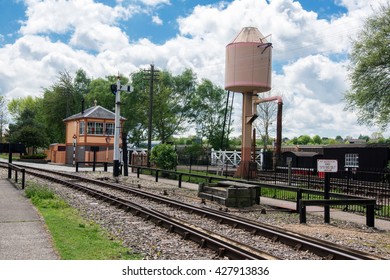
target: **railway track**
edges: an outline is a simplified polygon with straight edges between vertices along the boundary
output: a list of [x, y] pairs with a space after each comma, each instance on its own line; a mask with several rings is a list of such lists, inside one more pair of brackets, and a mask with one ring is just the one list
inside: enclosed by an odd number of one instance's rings
[[[80, 184], [81, 182], [100, 186], [144, 198], [158, 203], [167, 205], [172, 208], [198, 215], [203, 218], [213, 219], [220, 224], [226, 224], [235, 229], [241, 229], [251, 233], [253, 235], [265, 236], [275, 242], [279, 242], [289, 246], [295, 250], [310, 251], [323, 259], [342, 260], [365, 260], [382, 259], [379, 257], [375, 256], [317, 239], [285, 230], [265, 224], [246, 219], [241, 218], [237, 216], [203, 207], [199, 207], [176, 201], [163, 196], [152, 194], [141, 190], [136, 186], [131, 187], [87, 178], [73, 174], [45, 170], [34, 168], [26, 168], [26, 173], [30, 175], [38, 177], [71, 187], [90, 194], [103, 200], [163, 227], [170, 231], [181, 235], [184, 239], [188, 239], [197, 243], [202, 247], [206, 246], [216, 251], [219, 256], [225, 256], [232, 259], [279, 259], [270, 254], [254, 249], [249, 246], [200, 228], [196, 226], [185, 223], [179, 219], [168, 216], [162, 213], [136, 204], [128, 200]], [[47, 174], [52, 174], [67, 178], [66, 180]]]

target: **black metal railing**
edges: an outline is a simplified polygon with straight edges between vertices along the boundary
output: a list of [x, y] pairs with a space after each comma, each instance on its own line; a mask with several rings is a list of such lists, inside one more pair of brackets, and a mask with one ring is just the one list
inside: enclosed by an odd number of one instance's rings
[[17, 166], [11, 163], [8, 163], [8, 179], [12, 179], [12, 171], [14, 171], [14, 179], [15, 183], [18, 183], [19, 177], [19, 173], [21, 173], [22, 179], [21, 184], [21, 188], [24, 189], [25, 187], [25, 169]]

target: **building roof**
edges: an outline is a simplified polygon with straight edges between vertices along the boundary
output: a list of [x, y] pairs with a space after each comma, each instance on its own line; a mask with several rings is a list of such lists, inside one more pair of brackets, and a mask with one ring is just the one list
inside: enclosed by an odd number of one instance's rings
[[286, 151], [288, 152], [283, 152], [283, 154], [286, 154], [291, 153], [298, 157], [313, 157], [321, 154], [314, 152], [304, 152], [298, 151], [300, 152], [294, 151]]
[[328, 145], [324, 147], [325, 149], [334, 148], [390, 148], [390, 146], [389, 144], [373, 143], [368, 143], [364, 144], [336, 144]]
[[[103, 119], [110, 119], [114, 120], [115, 118], [115, 113], [103, 107], [98, 105], [99, 106], [94, 106], [87, 109], [82, 113], [82, 112], [79, 113], [68, 117], [63, 120], [64, 122], [72, 120], [88, 118]], [[121, 117], [122, 121], [126, 118]]]

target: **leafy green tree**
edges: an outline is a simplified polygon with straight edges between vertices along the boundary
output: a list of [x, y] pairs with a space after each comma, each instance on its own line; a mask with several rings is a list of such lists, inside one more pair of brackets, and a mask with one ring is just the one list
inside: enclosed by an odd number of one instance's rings
[[50, 143], [56, 142], [60, 143], [65, 141], [65, 126], [63, 120], [68, 117], [81, 111], [81, 105], [84, 97], [90, 89], [90, 79], [88, 79], [84, 71], [80, 69], [76, 73], [75, 79], [66, 71], [59, 73], [58, 81], [55, 82], [51, 87], [44, 89], [43, 104], [44, 102], [43, 113], [45, 119], [45, 123], [49, 132]]
[[316, 136], [313, 136], [312, 140], [314, 144], [322, 144], [322, 138], [318, 135], [314, 135]]
[[[199, 85], [197, 86], [191, 106], [193, 108], [194, 112], [193, 118], [196, 125], [196, 131], [200, 139], [207, 138], [209, 143], [214, 149], [223, 149], [222, 138], [227, 139], [230, 132], [227, 128], [223, 129], [226, 106], [226, 92], [221, 88], [215, 85], [209, 80], [203, 79]], [[225, 123], [225, 127], [227, 127], [227, 123]]]
[[42, 109], [41, 105], [41, 101], [39, 97], [26, 96], [26, 97], [15, 98], [10, 100], [8, 104], [8, 110], [11, 116], [15, 119], [19, 118], [22, 112], [27, 108], [31, 110], [36, 114], [38, 114], [41, 110]]
[[302, 135], [298, 137], [297, 142], [298, 145], [307, 145], [312, 142], [312, 140], [310, 136], [308, 135]]
[[172, 76], [168, 71], [162, 71], [157, 82], [156, 89], [154, 93], [153, 108], [153, 127], [156, 137], [164, 143], [168, 141], [175, 134], [185, 131], [185, 130], [193, 115], [193, 107], [191, 106], [194, 95], [196, 83], [196, 76], [191, 70], [187, 69], [181, 74], [177, 76]]
[[9, 141], [15, 143], [21, 143], [25, 144], [26, 148], [32, 148], [32, 153], [36, 153], [38, 148], [42, 148], [47, 147], [49, 143], [48, 138], [45, 132], [44, 125], [36, 120], [35, 115], [37, 114], [32, 110], [27, 108], [22, 111], [17, 119], [15, 124], [9, 124]]
[[173, 145], [167, 144], [162, 144], [155, 146], [152, 150], [150, 160], [155, 163], [157, 167], [167, 170], [171, 170], [175, 168], [177, 165], [177, 154], [175, 150]]
[[338, 135], [337, 137], [336, 135], [335, 141], [340, 143], [344, 142], [344, 138], [343, 140], [342, 136]]
[[350, 58], [351, 64], [349, 68], [349, 77], [351, 81], [351, 88], [345, 95], [347, 106], [346, 108], [357, 113], [359, 122], [370, 125], [377, 124], [383, 128], [387, 127], [390, 120], [390, 93], [390, 35], [390, 3], [379, 8], [372, 16], [367, 19], [362, 30], [353, 42], [352, 51]]

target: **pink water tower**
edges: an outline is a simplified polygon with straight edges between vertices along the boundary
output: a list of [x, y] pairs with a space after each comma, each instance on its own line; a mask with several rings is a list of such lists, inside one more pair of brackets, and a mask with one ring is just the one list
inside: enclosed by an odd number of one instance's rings
[[269, 91], [271, 89], [272, 53], [272, 44], [267, 41], [257, 28], [253, 27], [244, 27], [239, 34], [235, 37], [233, 41], [226, 46], [225, 79], [225, 89], [230, 91], [242, 93], [243, 97], [242, 108], [242, 137], [241, 162], [236, 174], [236, 176], [241, 177], [247, 176], [252, 178], [251, 174], [255, 166], [252, 167], [251, 150], [252, 142], [251, 138], [252, 128], [252, 123], [256, 117], [256, 112], [253, 106], [253, 99], [257, 98], [258, 93]]

